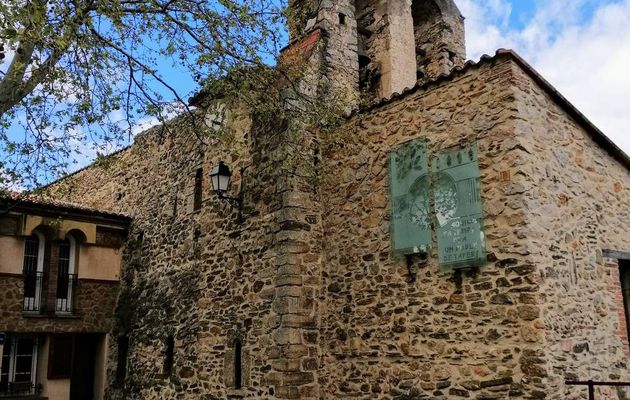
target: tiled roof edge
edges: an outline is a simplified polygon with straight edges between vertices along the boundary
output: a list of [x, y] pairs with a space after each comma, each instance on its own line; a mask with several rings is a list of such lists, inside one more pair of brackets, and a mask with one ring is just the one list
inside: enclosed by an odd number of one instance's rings
[[469, 60], [461, 66], [456, 67], [446, 74], [442, 74], [430, 80], [418, 80], [414, 86], [405, 88], [400, 92], [395, 92], [388, 97], [378, 99], [371, 103], [362, 107], [355, 107], [351, 112], [346, 115], [347, 118], [379, 108], [421, 90], [427, 89], [432, 86], [437, 86], [444, 82], [449, 81], [467, 72], [471, 69], [497, 60], [500, 55], [504, 54], [502, 50], [498, 50], [495, 56], [482, 55], [479, 62]]
[[121, 221], [127, 223], [131, 222], [132, 216], [128, 214], [101, 210], [84, 206], [79, 204], [64, 201], [60, 201], [46, 198], [38, 198], [31, 196], [20, 198], [18, 194], [18, 197], [6, 198], [8, 197], [0, 197], [0, 203], [5, 203], [9, 204], [9, 209], [21, 210], [38, 209], [54, 214], [75, 214], [87, 217], [101, 217], [109, 219]]
[[389, 97], [380, 99], [367, 106], [353, 109], [346, 117], [348, 118], [374, 110], [421, 90], [425, 90], [432, 86], [436, 86], [462, 75], [470, 70], [496, 61], [502, 57], [507, 57], [513, 61], [556, 102], [588, 132], [595, 142], [607, 151], [627, 168], [630, 169], [630, 157], [582, 113], [550, 83], [517, 53], [510, 49], [498, 49], [494, 56], [483, 55], [478, 62], [469, 60], [463, 66], [454, 68], [450, 73], [441, 75], [429, 81], [419, 81], [412, 87], [405, 88], [399, 93], [394, 93]]

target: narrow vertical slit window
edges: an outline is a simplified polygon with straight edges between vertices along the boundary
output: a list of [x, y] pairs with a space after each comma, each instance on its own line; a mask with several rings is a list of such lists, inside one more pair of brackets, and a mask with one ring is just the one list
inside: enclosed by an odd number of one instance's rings
[[235, 389], [242, 389], [242, 343], [240, 339], [236, 339], [234, 342], [234, 383]]
[[174, 359], [174, 335], [169, 335], [165, 342], [165, 349], [163, 369], [163, 373], [165, 376], [169, 376], [173, 373]]
[[195, 175], [194, 188], [194, 203], [193, 207], [195, 211], [201, 209], [202, 205], [203, 195], [202, 197], [203, 172], [203, 168], [198, 168]]
[[117, 360], [116, 379], [116, 383], [120, 386], [122, 386], [125, 380], [127, 372], [128, 353], [129, 347], [129, 337], [125, 335], [123, 336], [119, 336], [117, 342]]

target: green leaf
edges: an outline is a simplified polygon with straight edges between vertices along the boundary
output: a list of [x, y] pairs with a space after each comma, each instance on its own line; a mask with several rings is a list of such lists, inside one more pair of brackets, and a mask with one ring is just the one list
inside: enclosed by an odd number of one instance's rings
[[12, 28], [8, 28], [4, 30], [3, 29], [2, 36], [6, 39], [14, 39], [16, 38], [18, 34], [17, 30], [16, 30]]

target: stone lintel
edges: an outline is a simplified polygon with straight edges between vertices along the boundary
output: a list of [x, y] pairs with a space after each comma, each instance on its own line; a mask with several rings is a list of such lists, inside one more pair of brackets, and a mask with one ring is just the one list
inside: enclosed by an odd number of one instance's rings
[[602, 252], [602, 253], [604, 257], [610, 258], [618, 260], [630, 260], [630, 252], [605, 249]]

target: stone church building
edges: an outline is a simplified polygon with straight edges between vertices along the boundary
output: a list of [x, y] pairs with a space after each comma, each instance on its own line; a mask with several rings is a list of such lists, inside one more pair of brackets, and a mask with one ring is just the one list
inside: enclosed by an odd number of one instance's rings
[[[281, 133], [261, 129], [247, 111], [225, 108], [202, 92], [193, 101], [198, 111], [235, 132], [232, 142], [203, 141], [185, 115], [172, 121], [167, 135], [158, 128], [140, 134], [133, 145], [109, 157], [111, 162], [95, 164], [47, 187], [48, 194], [93, 208], [132, 215], [133, 220], [123, 256], [120, 292], [110, 339], [107, 399], [549, 399], [587, 399], [586, 387], [565, 385], [565, 380], [630, 381], [628, 310], [630, 293], [630, 159], [515, 52], [503, 49], [474, 63], [465, 59], [464, 20], [453, 0], [323, 0], [310, 8], [296, 1], [300, 17], [290, 21], [294, 39], [287, 49], [306, 49], [311, 76], [301, 84], [327, 82], [330, 90], [354, 93], [357, 104], [340, 125], [353, 139], [328, 143], [324, 134], [303, 133], [310, 152], [292, 173], [279, 167], [288, 151]], [[210, 175], [220, 167], [234, 170], [231, 189], [217, 195]], [[596, 399], [629, 399], [630, 392], [622, 387], [598, 387]], [[320, 179], [315, 181], [295, 171], [315, 165]]]

